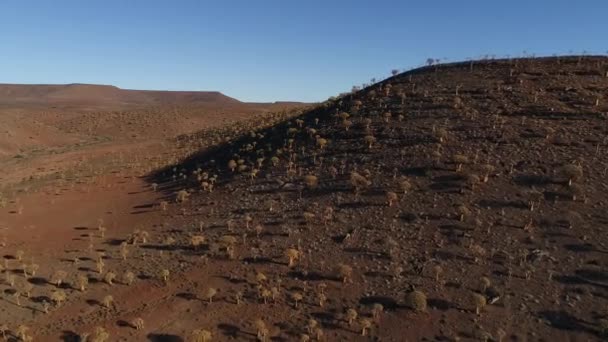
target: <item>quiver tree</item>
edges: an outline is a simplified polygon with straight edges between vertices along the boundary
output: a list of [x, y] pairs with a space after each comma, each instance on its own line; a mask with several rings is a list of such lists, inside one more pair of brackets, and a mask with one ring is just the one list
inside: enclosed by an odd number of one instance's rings
[[123, 283], [126, 285], [131, 285], [133, 282], [135, 278], [135, 274], [134, 273], [130, 271], [126, 271], [123, 275]]
[[482, 181], [483, 183], [487, 183], [489, 179], [490, 174], [493, 172], [494, 172], [495, 168], [493, 165], [487, 164], [485, 164], [480, 166], [482, 177]]
[[128, 246], [127, 242], [122, 242], [120, 245], [120, 254], [123, 260], [127, 260], [128, 255], [129, 253]]
[[259, 287], [259, 295], [263, 300], [264, 304], [267, 304], [268, 298], [272, 297], [272, 292], [266, 288], [263, 288], [260, 284]]
[[20, 296], [21, 298], [21, 292], [19, 290], [15, 290], [13, 294], [13, 297], [16, 305], [20, 307], [21, 307]]
[[168, 205], [167, 201], [160, 201], [159, 205], [161, 210], [164, 211], [166, 211], [168, 207]]
[[346, 312], [346, 319], [348, 323], [349, 327], [350, 326], [353, 324], [354, 320], [356, 320], [358, 316], [358, 314], [356, 310], [352, 308], [349, 308]]
[[211, 304], [213, 300], [213, 298], [217, 293], [218, 292], [217, 289], [210, 287], [206, 290], [205, 294], [205, 298], [208, 299], [209, 303]]
[[392, 116], [391, 112], [386, 112], [383, 114], [383, 118], [386, 124], [387, 123], [391, 120], [390, 119]]
[[386, 198], [388, 206], [391, 207], [398, 201], [398, 195], [394, 192], [389, 191], [387, 192], [386, 193]]
[[569, 165], [565, 165], [558, 169], [558, 175], [567, 181], [568, 186], [571, 186], [573, 182], [579, 180], [583, 175], [583, 170], [582, 166], [574, 164], [567, 164]]
[[370, 150], [372, 148], [374, 143], [376, 142], [376, 138], [372, 135], [366, 135], [364, 138], [364, 140]]
[[26, 281], [22, 284], [21, 289], [22, 291], [28, 299], [31, 298], [31, 293], [33, 289], [33, 285], [30, 283]]
[[290, 267], [290, 268], [294, 266], [296, 261], [298, 260], [300, 256], [300, 252], [296, 249], [292, 248], [290, 248], [286, 250], [285, 255], [287, 256], [288, 260], [288, 267]]
[[359, 322], [361, 327], [361, 335], [363, 336], [367, 336], [369, 331], [370, 330], [372, 326], [372, 322], [370, 320], [366, 318], [362, 318]]
[[406, 194], [411, 190], [412, 186], [408, 179], [406, 177], [402, 177], [399, 181], [399, 187], [403, 194]]
[[448, 131], [444, 128], [439, 128], [434, 131], [434, 136], [437, 141], [437, 142], [442, 143], [446, 142], [448, 139]]
[[254, 326], [256, 330], [256, 334], [259, 341], [265, 342], [268, 336], [269, 332], [267, 327], [265, 323], [262, 319], [256, 319], [253, 323]]
[[372, 317], [377, 321], [384, 310], [384, 306], [383, 305], [379, 303], [375, 303], [373, 306], [372, 311]]
[[471, 210], [470, 212], [469, 208], [464, 205], [459, 205], [456, 207], [457, 215], [460, 221], [464, 221], [465, 219], [466, 218], [471, 215]]
[[76, 282], [77, 286], [81, 292], [83, 292], [85, 291], [87, 286], [88, 286], [89, 281], [87, 276], [82, 274], [79, 274], [77, 277]]
[[163, 269], [160, 274], [161, 278], [165, 284], [168, 284], [169, 280], [170, 272], [168, 269]]
[[55, 290], [51, 295], [51, 299], [58, 308], [61, 304], [61, 303], [65, 301], [67, 297], [66, 294], [63, 290]]
[[[17, 327], [16, 332], [17, 335], [21, 341], [27, 341], [31, 340], [29, 336], [27, 334], [30, 329], [28, 326], [22, 324]], [[3, 332], [3, 335], [5, 335], [5, 332]]]
[[291, 298], [294, 302], [294, 306], [296, 310], [298, 307], [298, 303], [303, 300], [303, 296], [301, 293], [297, 292], [293, 292], [292, 294], [291, 292]]
[[131, 321], [131, 325], [134, 329], [139, 330], [143, 330], [144, 328], [144, 321], [141, 317], [137, 317], [139, 318], [136, 318]]
[[189, 195], [188, 191], [182, 189], [176, 193], [176, 202], [178, 203], [182, 203], [186, 202], [189, 196]]
[[343, 283], [352, 282], [352, 276], [353, 270], [351, 266], [344, 264], [339, 264], [336, 269], [336, 272], [338, 277]]
[[368, 179], [356, 172], [352, 172], [350, 178], [350, 182], [354, 189], [355, 195], [359, 195], [360, 192], [365, 189], [371, 185], [371, 183]]
[[312, 189], [310, 190], [317, 188], [318, 184], [318, 177], [314, 175], [307, 175], [303, 177], [304, 184], [306, 185], [307, 189]]
[[30, 270], [28, 271], [31, 276], [36, 276], [36, 274], [39, 268], [39, 265], [34, 263], [32, 263], [27, 266], [27, 268]]
[[487, 300], [485, 296], [477, 293], [473, 293], [472, 296], [472, 301], [475, 308], [476, 315], [480, 315], [481, 310], [486, 306], [487, 302]]
[[6, 340], [7, 342], [7, 334], [10, 330], [6, 324], [2, 324], [1, 326], [0, 324], [0, 334], [5, 342]]
[[237, 167], [237, 162], [234, 160], [230, 160], [228, 163], [228, 168], [233, 174], [234, 172]]
[[325, 303], [327, 300], [327, 296], [323, 293], [318, 293], [317, 296], [317, 300], [319, 304], [320, 307], [324, 307]]
[[102, 305], [106, 308], [111, 308], [114, 302], [114, 299], [112, 295], [107, 295], [103, 298], [102, 302]]
[[56, 287], [60, 287], [67, 276], [67, 272], [66, 272], [62, 270], [58, 270], [56, 271], [55, 271], [51, 278], [51, 283], [55, 285]]
[[528, 192], [527, 197], [528, 195], [528, 203], [529, 209], [530, 211], [534, 211], [537, 206], [538, 208], [543, 198], [544, 200], [544, 193], [541, 192], [535, 189], [533, 189]]
[[205, 236], [204, 236], [200, 234], [199, 235], [195, 235], [191, 236], [190, 241], [190, 243], [193, 249], [196, 250], [205, 242]]
[[453, 154], [453, 163], [457, 165], [456, 168], [456, 172], [460, 172], [462, 169], [463, 164], [465, 164], [469, 163], [469, 160], [467, 156], [459, 154], [455, 154], [454, 156]]
[[436, 282], [439, 282], [440, 277], [443, 272], [443, 270], [441, 266], [439, 265], [435, 265], [432, 270], [433, 274], [433, 276]]
[[496, 334], [496, 341], [498, 342], [502, 342], [506, 336], [507, 334], [502, 328], [498, 328]]
[[109, 285], [113, 285], [113, 281], [115, 280], [116, 276], [115, 272], [109, 271], [105, 274], [104, 279], [104, 281]]
[[480, 291], [483, 293], [485, 293], [487, 289], [491, 286], [491, 282], [490, 279], [484, 276], [480, 278]]
[[97, 271], [99, 274], [102, 274], [105, 266], [105, 264], [102, 259], [100, 259], [96, 261], [96, 265]]
[[102, 327], [96, 327], [92, 336], [91, 341], [94, 342], [105, 342], [109, 340], [110, 336], [106, 329]]
[[324, 138], [318, 137], [316, 140], [317, 145], [321, 150], [324, 149], [328, 142], [328, 140]]
[[192, 332], [191, 337], [192, 335], [192, 342], [210, 342], [212, 337], [212, 333], [210, 331], [203, 329], [197, 329]]
[[237, 291], [235, 294], [235, 301], [237, 305], [240, 305], [241, 302], [243, 297], [243, 293], [241, 291]]
[[15, 257], [18, 261], [22, 261], [25, 253], [24, 252], [23, 250], [17, 250], [15, 254]]
[[313, 334], [315, 330], [318, 326], [318, 321], [315, 321], [317, 320], [311, 318], [311, 319], [308, 320], [307, 326], [307, 330], [308, 334]]

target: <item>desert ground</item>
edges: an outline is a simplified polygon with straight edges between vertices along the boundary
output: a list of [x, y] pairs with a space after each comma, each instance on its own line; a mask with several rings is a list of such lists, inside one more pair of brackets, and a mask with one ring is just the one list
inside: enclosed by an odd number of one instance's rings
[[420, 67], [314, 105], [295, 103], [248, 104], [215, 92], [146, 92], [91, 85], [37, 86], [0, 85], [0, 241], [3, 258], [0, 268], [0, 336], [10, 341], [596, 341], [608, 337], [608, 182], [608, 57], [571, 56], [471, 61]]

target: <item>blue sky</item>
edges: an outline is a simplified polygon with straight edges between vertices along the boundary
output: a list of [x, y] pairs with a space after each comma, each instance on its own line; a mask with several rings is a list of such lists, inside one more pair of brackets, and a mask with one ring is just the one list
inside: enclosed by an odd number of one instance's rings
[[89, 83], [110, 84], [129, 89], [216, 90], [245, 101], [268, 101], [283, 100], [320, 101], [372, 79], [387, 76], [392, 68], [406, 69], [420, 65], [429, 57], [442, 58], [452, 61], [485, 55], [521, 55], [523, 51], [543, 55], [589, 52], [606, 54], [608, 49], [607, 0], [580, 1], [560, 0], [381, 1], [255, 0], [240, 1], [70, 0], [1, 0], [0, 5], [0, 83]]

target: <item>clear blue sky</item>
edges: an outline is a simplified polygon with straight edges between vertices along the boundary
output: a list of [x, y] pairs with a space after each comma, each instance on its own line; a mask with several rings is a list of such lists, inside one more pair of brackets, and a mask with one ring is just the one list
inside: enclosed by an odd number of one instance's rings
[[484, 55], [521, 55], [524, 50], [537, 55], [586, 51], [605, 54], [608, 49], [608, 0], [538, 0], [385, 1], [251, 0], [235, 1], [123, 0], [0, 0], [0, 83], [99, 83], [134, 89], [216, 90], [245, 101], [265, 101], [286, 100], [319, 101], [377, 77], [387, 76], [392, 68], [410, 68], [422, 64], [427, 57], [446, 58], [451, 61]]

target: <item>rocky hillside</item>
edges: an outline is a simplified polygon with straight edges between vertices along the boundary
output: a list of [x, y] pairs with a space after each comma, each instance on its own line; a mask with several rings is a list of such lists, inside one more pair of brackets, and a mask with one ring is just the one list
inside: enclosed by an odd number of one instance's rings
[[[278, 116], [267, 122], [240, 127], [231, 132], [221, 132], [222, 144], [197, 152], [183, 162], [150, 175], [169, 198], [184, 202], [173, 211], [181, 214], [173, 220], [189, 235], [202, 228], [209, 248], [201, 253], [231, 272], [222, 292], [228, 297], [237, 292], [245, 295], [246, 309], [239, 310], [239, 321], [230, 321], [230, 316], [209, 318], [208, 326], [237, 325], [236, 335], [256, 329], [242, 322], [263, 319], [268, 334], [292, 341], [295, 336], [324, 334], [327, 340], [365, 340], [368, 333], [383, 340], [460, 339], [504, 340], [594, 338], [606, 333], [608, 293], [607, 183], [608, 83], [608, 58], [588, 56], [480, 61], [432, 66], [406, 72], [293, 117]], [[196, 134], [185, 141], [193, 144], [214, 137]], [[274, 292], [281, 293], [273, 304], [264, 304]]]

